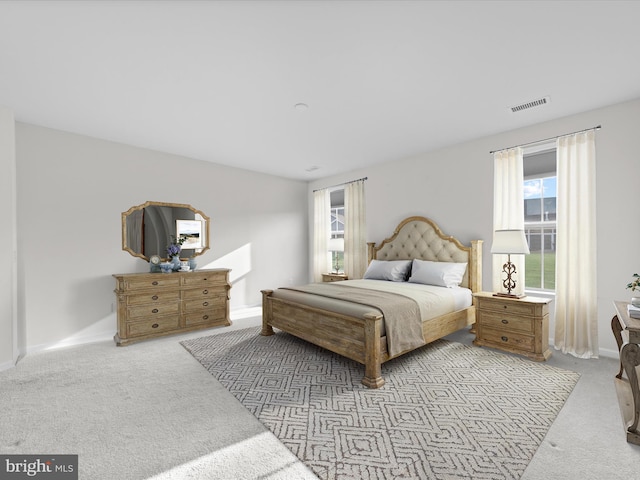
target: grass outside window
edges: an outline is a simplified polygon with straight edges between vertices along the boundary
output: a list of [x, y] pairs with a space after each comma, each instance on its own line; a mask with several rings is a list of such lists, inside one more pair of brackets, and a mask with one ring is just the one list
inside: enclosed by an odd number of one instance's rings
[[[545, 252], [544, 255], [538, 252], [525, 255], [525, 288], [532, 288], [550, 290], [555, 290], [555, 272], [556, 256], [555, 252]], [[542, 272], [544, 272], [544, 285], [543, 282], [543, 277]]]

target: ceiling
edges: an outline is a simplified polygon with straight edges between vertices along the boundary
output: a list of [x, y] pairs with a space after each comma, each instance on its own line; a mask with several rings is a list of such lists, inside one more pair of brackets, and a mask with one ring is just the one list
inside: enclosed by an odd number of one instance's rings
[[[465, 141], [640, 97], [640, 2], [628, 1], [199, 1], [0, 1], [0, 104], [13, 110], [16, 120], [288, 178], [311, 180], [442, 148]], [[548, 96], [548, 104], [512, 114], [510, 107]], [[305, 111], [295, 107], [298, 102], [309, 106]]]

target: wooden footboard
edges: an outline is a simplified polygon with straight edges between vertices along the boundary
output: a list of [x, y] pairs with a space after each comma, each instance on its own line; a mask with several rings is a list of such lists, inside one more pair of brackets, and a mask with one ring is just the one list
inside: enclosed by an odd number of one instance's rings
[[380, 388], [384, 383], [381, 373], [381, 364], [389, 358], [386, 345], [386, 337], [381, 337], [383, 315], [368, 314], [358, 318], [303, 305], [272, 297], [273, 290], [262, 290], [263, 300], [262, 335], [272, 335], [274, 327], [338, 354], [365, 365], [365, 373], [361, 383], [370, 388]]

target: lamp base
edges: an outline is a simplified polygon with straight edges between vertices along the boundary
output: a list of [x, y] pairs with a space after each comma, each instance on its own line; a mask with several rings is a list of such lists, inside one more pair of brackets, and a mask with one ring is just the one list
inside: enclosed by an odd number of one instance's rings
[[527, 296], [523, 294], [517, 295], [519, 294], [500, 293], [495, 293], [492, 295], [498, 297], [513, 298], [518, 299], [526, 297]]

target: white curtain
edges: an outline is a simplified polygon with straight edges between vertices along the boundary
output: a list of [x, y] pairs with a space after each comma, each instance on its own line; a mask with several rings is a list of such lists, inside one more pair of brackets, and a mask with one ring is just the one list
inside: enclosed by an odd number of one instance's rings
[[358, 180], [345, 185], [345, 222], [344, 245], [344, 270], [349, 279], [355, 279], [362, 278], [367, 267], [366, 223], [364, 180]]
[[[523, 153], [520, 147], [494, 152], [494, 197], [493, 230], [512, 229], [524, 229], [523, 165]], [[507, 292], [503, 285], [503, 281], [506, 276], [502, 269], [503, 265], [507, 262], [507, 255], [494, 254], [492, 267], [493, 277], [492, 287], [494, 292]], [[511, 255], [511, 262], [516, 266], [516, 288], [510, 293], [521, 295], [524, 291], [525, 280], [524, 255]]]
[[331, 214], [330, 193], [328, 189], [322, 189], [314, 192], [314, 230], [313, 237], [314, 241], [313, 245], [313, 282], [322, 282], [322, 273], [326, 273], [331, 271], [331, 258], [328, 246], [329, 240], [331, 233]]
[[555, 348], [580, 358], [598, 357], [596, 270], [595, 138], [594, 129], [586, 132], [560, 137], [557, 141], [557, 224], [556, 269], [555, 334]]

